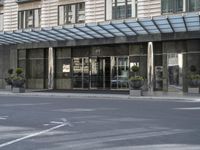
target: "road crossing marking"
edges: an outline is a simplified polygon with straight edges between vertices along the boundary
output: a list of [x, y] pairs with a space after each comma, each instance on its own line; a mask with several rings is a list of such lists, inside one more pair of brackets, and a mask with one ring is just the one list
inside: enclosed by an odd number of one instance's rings
[[33, 133], [28, 135], [14, 140], [0, 144], [0, 148], [5, 147], [18, 142], [28, 139], [41, 135], [55, 130], [65, 126], [70, 126], [70, 127], [72, 126], [71, 123], [66, 121], [67, 122], [60, 122], [60, 124], [57, 124], [59, 125], [53, 127], [39, 132]]

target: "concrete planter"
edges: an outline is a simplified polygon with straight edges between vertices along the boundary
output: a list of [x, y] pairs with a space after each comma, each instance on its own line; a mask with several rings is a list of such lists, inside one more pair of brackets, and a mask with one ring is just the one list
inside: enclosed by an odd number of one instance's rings
[[12, 85], [6, 85], [5, 90], [8, 91], [12, 91]]
[[12, 90], [13, 93], [25, 93], [25, 88], [22, 88], [14, 87]]
[[132, 96], [142, 96], [142, 90], [131, 90], [133, 89], [129, 90], [129, 95]]
[[199, 92], [199, 88], [190, 88], [192, 87], [188, 88], [188, 93], [194, 94], [198, 94]]

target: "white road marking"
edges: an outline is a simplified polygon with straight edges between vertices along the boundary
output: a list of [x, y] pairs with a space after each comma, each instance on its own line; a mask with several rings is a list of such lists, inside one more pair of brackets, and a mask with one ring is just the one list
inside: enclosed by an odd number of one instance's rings
[[174, 109], [183, 110], [200, 110], [200, 107], [190, 107], [186, 108], [176, 108]]
[[57, 129], [68, 125], [69, 126], [70, 126], [72, 125], [68, 122], [62, 122], [62, 124], [60, 124], [54, 127], [50, 128], [46, 130], [45, 130], [35, 133], [22, 137], [8, 142], [1, 144], [0, 143], [0, 148], [5, 147], [7, 146], [21, 141], [34, 137], [47, 133]]
[[6, 120], [8, 117], [9, 116], [0, 116], [0, 120]]
[[52, 121], [49, 123], [54, 124], [62, 124], [64, 122]]

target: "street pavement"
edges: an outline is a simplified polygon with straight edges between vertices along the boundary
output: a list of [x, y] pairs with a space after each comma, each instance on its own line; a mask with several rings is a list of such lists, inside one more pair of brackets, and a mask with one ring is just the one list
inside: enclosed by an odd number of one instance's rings
[[77, 98], [53, 96], [38, 96], [0, 95], [0, 150], [200, 150], [200, 101], [182, 99], [168, 99], [162, 100], [162, 98], [153, 99], [143, 98], [134, 98], [130, 99], [125, 97], [117, 98], [115, 97], [111, 98], [89, 97], [91, 98], [81, 97]]

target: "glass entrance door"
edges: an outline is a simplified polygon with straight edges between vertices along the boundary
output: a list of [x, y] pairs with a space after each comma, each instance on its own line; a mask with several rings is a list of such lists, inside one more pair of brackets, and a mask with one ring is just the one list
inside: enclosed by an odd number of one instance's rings
[[97, 88], [101, 88], [99, 89], [104, 88], [102, 89], [110, 88], [110, 79], [111, 75], [110, 70], [110, 57], [92, 57], [94, 58], [90, 58], [90, 87], [94, 89]]
[[76, 88], [89, 88], [89, 58], [85, 57], [87, 58], [73, 58], [73, 87]]

